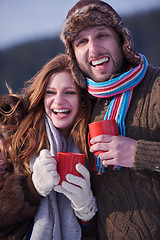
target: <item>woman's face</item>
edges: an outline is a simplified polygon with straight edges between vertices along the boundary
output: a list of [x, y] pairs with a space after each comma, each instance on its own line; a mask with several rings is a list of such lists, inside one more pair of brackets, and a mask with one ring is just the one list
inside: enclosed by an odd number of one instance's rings
[[46, 88], [46, 91], [44, 99], [44, 105], [46, 114], [49, 116], [52, 121], [54, 126], [65, 136], [67, 136], [68, 135], [76, 117], [79, 109], [80, 101], [80, 94], [78, 90], [72, 81], [72, 77], [70, 73], [67, 71], [61, 71], [63, 72], [58, 72], [52, 75], [49, 80], [48, 84]]

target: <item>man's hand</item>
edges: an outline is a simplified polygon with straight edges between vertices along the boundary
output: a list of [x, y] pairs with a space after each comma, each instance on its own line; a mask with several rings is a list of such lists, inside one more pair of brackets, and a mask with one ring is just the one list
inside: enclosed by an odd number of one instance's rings
[[120, 135], [120, 136], [101, 135], [94, 138], [92, 138], [90, 142], [92, 145], [90, 148], [90, 152], [95, 153], [93, 152], [100, 151], [105, 151], [99, 155], [103, 165], [107, 167], [109, 165], [117, 165], [119, 166], [132, 168], [134, 165], [134, 158], [136, 149], [136, 145], [137, 141], [130, 138], [126, 137]]

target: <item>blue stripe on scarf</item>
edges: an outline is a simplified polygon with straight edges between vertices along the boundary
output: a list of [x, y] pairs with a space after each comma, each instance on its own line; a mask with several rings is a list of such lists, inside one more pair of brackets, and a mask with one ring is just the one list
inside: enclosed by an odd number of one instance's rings
[[[118, 133], [124, 136], [125, 136], [126, 132], [125, 121], [125, 119], [132, 95], [133, 89], [143, 78], [145, 75], [147, 68], [148, 64], [147, 60], [145, 56], [141, 55], [144, 61], [142, 66], [143, 67], [139, 69], [140, 65], [138, 65], [138, 67], [133, 68], [119, 76], [115, 78], [100, 83], [92, 81], [91, 79], [87, 79], [87, 83], [90, 88], [88, 90], [90, 94], [96, 97], [102, 98], [113, 97], [110, 103], [104, 118], [104, 120], [112, 118], [115, 116], [115, 119], [117, 123]], [[117, 100], [117, 96], [120, 96], [120, 99], [119, 106], [114, 106]], [[99, 163], [100, 159], [98, 155], [97, 160], [97, 169], [100, 169]], [[106, 87], [112, 87], [112, 89], [107, 91]], [[121, 167], [119, 166], [115, 166], [115, 168], [120, 169]], [[120, 83], [123, 79], [124, 79], [124, 83]], [[116, 87], [116, 85], [118, 82], [120, 85]], [[138, 73], [135, 73], [137, 69]], [[125, 79], [128, 77], [128, 80]], [[104, 167], [103, 165], [103, 169], [104, 171]]]
[[[142, 69], [135, 75], [134, 71], [135, 71], [137, 67], [133, 68], [128, 71], [117, 77], [104, 82], [95, 82], [91, 79], [87, 79], [87, 83], [91, 88], [89, 92], [92, 95], [97, 97], [106, 98], [109, 96], [113, 96], [105, 116], [104, 119], [110, 119], [115, 100], [116, 100], [116, 95], [123, 93], [122, 96], [121, 100], [122, 100], [118, 115], [116, 118], [117, 126], [120, 134], [125, 136], [125, 119], [130, 102], [131, 97], [133, 88], [142, 80], [145, 75], [147, 68], [148, 64], [147, 60], [144, 55], [141, 54], [142, 57], [144, 61]], [[99, 91], [96, 92], [96, 87], [97, 89], [101, 88], [111, 86], [116, 83], [125, 78], [130, 74], [132, 73], [133, 71], [133, 76], [131, 75], [129, 80], [124, 84], [122, 84], [118, 87], [116, 89], [113, 85], [113, 88], [111, 92], [106, 90], [105, 93], [103, 89], [99, 92]], [[95, 88], [92, 93], [92, 86], [94, 88]]]
[[121, 75], [117, 77], [104, 82], [95, 82], [92, 80], [88, 78], [86, 79], [87, 81], [88, 86], [95, 88], [95, 90], [93, 90], [93, 93], [90, 93], [94, 96], [101, 97], [107, 97], [111, 95], [112, 93], [112, 96], [120, 93], [130, 89], [137, 85], [141, 80], [144, 77], [148, 64], [147, 60], [144, 55], [141, 55], [144, 61], [143, 67], [139, 73], [132, 79], [132, 76], [131, 78], [131, 82], [130, 80], [125, 82], [126, 83], [122, 84], [116, 88], [113, 87], [112, 91], [108, 91], [104, 92], [102, 89], [101, 92], [97, 91], [96, 93], [96, 87], [97, 89], [101, 88], [110, 87], [114, 84], [119, 82], [124, 78], [125, 78], [130, 74], [135, 71], [137, 67], [131, 69], [127, 72], [126, 72]]

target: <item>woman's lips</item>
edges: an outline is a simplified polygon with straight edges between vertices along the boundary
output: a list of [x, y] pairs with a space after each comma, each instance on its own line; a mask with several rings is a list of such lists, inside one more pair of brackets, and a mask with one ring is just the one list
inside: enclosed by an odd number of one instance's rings
[[71, 111], [72, 110], [66, 109], [54, 109], [53, 112], [55, 115], [60, 116], [64, 116], [68, 115]]

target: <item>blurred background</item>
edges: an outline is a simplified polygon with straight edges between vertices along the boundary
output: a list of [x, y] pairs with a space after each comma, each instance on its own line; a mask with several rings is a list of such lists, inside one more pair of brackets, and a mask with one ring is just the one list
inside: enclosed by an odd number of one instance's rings
[[[60, 1], [50, 0], [0, 0], [0, 95], [8, 92], [5, 83], [8, 83], [14, 93], [20, 91], [25, 81], [31, 78], [41, 67], [44, 63], [59, 53], [63, 53], [65, 50], [63, 45], [59, 39], [59, 35], [66, 17], [68, 11], [78, 0], [58, 0]], [[149, 63], [155, 66], [160, 66], [160, 0], [146, 0], [142, 1], [138, 0], [131, 1], [125, 0], [108, 0], [107, 2], [118, 12], [131, 32], [134, 40], [136, 50], [144, 54], [148, 59]]]

